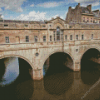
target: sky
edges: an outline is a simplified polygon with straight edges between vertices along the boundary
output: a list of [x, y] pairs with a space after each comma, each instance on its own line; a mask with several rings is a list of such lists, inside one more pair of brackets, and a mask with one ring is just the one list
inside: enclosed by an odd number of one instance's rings
[[79, 2], [81, 5], [82, 6], [86, 6], [90, 4], [92, 5], [92, 10], [94, 10], [99, 9], [100, 11], [100, 0], [0, 0], [0, 14], [2, 14], [2, 18], [4, 19], [11, 20], [20, 20], [35, 21], [46, 20], [50, 20], [52, 18], [57, 18], [55, 17], [59, 16], [63, 19], [67, 18], [66, 17], [66, 15], [68, 11], [69, 6], [71, 6], [73, 9]]

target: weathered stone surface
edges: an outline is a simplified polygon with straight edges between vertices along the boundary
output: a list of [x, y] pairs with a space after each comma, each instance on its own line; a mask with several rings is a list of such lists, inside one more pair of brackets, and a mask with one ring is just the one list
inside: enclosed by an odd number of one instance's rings
[[[83, 29], [80, 24], [78, 24], [74, 27], [73, 28], [69, 28], [69, 24], [68, 24], [63, 20], [61, 18], [57, 17], [58, 18], [49, 21], [44, 24], [40, 24], [33, 22], [35, 23], [30, 24], [26, 23], [28, 26], [29, 27], [24, 27], [25, 23], [15, 22], [13, 24], [17, 25], [12, 27], [12, 22], [9, 22], [9, 27], [7, 28], [1, 27], [1, 25], [0, 26], [0, 59], [7, 57], [18, 57], [22, 58], [28, 62], [31, 66], [33, 70], [33, 78], [36, 79], [42, 79], [43, 77], [43, 65], [50, 55], [57, 52], [62, 52], [66, 53], [72, 58], [73, 62], [73, 66], [70, 66], [68, 67], [74, 71], [79, 71], [80, 69], [80, 65], [81, 59], [84, 53], [89, 49], [94, 48], [100, 51], [100, 28], [95, 27], [95, 25], [92, 26], [94, 27], [90, 29], [90, 28]], [[55, 42], [54, 39], [54, 31], [56, 34], [57, 30], [56, 28], [59, 26], [60, 28], [62, 34], [63, 32], [63, 37], [62, 41], [60, 36], [60, 40], [57, 40], [57, 36], [55, 36]], [[5, 36], [9, 36], [9, 43], [6, 43], [5, 40]], [[36, 36], [38, 37], [38, 41], [36, 43], [34, 40], [34, 36]], [[29, 42], [26, 42], [25, 36], [29, 36]], [[43, 39], [43, 36], [46, 36], [46, 40], [44, 43]], [[50, 41], [50, 34], [52, 37], [52, 41]], [[70, 35], [72, 35], [72, 40], [70, 39]], [[93, 34], [93, 38], [91, 38], [91, 34]], [[65, 39], [65, 35], [67, 35], [67, 39]], [[78, 39], [76, 39], [76, 35], [78, 35]], [[84, 35], [84, 39], [82, 39], [82, 35]], [[37, 53], [40, 55], [36, 56], [36, 54]], [[7, 23], [6, 20], [4, 23]], [[0, 24], [3, 24], [1, 21]]]

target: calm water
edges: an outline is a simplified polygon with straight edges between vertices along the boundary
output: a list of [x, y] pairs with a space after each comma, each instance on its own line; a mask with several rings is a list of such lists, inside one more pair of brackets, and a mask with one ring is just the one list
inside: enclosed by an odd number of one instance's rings
[[[46, 64], [44, 67], [44, 79], [43, 79], [39, 81], [34, 81], [31, 79], [31, 75], [28, 74], [30, 73], [26, 73], [27, 71], [25, 73], [21, 73], [17, 79], [11, 84], [8, 85], [4, 87], [0, 87], [0, 100], [100, 100], [100, 81], [99, 83], [100, 77], [100, 71], [96, 68], [100, 67], [99, 65], [93, 65], [93, 64], [89, 66], [94, 67], [96, 69], [92, 68], [92, 70], [84, 69], [82, 71], [78, 72], [74, 72], [65, 67], [66, 66], [60, 65], [56, 65], [56, 67], [54, 66], [49, 66], [49, 68], [47, 68]], [[84, 64], [83, 66], [85, 66]]]

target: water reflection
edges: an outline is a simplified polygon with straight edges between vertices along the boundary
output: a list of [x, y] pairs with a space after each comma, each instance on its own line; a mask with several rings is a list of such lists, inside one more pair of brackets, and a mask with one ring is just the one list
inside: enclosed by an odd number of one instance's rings
[[9, 100], [7, 99], [12, 100], [27, 100], [32, 96], [34, 89], [34, 83], [32, 79], [31, 78], [30, 76], [29, 79], [25, 79], [25, 77], [23, 81], [22, 77], [20, 73], [20, 76], [12, 83], [4, 87], [0, 87], [0, 100]]
[[89, 61], [86, 63], [87, 62], [83, 63], [86, 65], [82, 65], [81, 76], [81, 78], [84, 84], [91, 85], [92, 85], [99, 79], [100, 75], [100, 71], [99, 68], [100, 70], [100, 65], [97, 64], [93, 62]]
[[66, 66], [62, 65], [63, 66], [59, 65], [56, 64], [56, 65], [49, 66], [49, 69], [47, 65], [47, 70], [45, 65], [45, 68], [44, 85], [45, 90], [49, 93], [52, 94], [60, 95], [65, 93], [71, 86], [73, 82], [74, 78], [73, 72], [68, 68]]
[[[95, 84], [99, 78], [100, 75], [98, 74], [100, 73], [98, 68], [100, 67], [100, 66], [96, 64], [90, 63], [88, 65], [84, 63], [86, 65], [82, 65], [81, 75], [80, 72], [74, 72], [69, 69], [65, 66], [59, 63], [60, 64], [53, 65], [53, 64], [49, 66], [45, 65], [44, 68], [44, 79], [39, 81], [33, 81], [29, 72], [29, 70], [33, 70], [29, 67], [28, 67], [29, 65], [24, 62], [20, 60], [20, 72], [19, 76], [13, 83], [8, 85], [9, 86], [1, 87], [0, 88], [0, 100], [81, 100], [81, 98], [91, 87], [91, 86]], [[85, 100], [96, 100], [96, 99], [100, 94], [99, 89], [100, 91], [100, 84], [97, 84], [99, 85], [92, 89], [84, 99]], [[99, 100], [98, 98], [97, 100]], [[94, 91], [96, 92], [93, 92]]]

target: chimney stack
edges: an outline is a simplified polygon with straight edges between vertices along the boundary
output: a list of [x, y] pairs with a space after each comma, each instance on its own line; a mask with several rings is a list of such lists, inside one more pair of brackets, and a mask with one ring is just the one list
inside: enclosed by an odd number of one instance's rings
[[88, 5], [87, 7], [91, 13], [91, 5]]
[[78, 6], [80, 6], [80, 3], [78, 3]]

